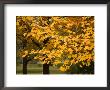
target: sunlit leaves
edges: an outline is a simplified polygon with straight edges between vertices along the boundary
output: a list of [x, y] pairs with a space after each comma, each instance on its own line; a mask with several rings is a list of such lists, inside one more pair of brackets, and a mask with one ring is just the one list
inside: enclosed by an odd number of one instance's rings
[[[56, 65], [61, 64], [61, 67], [58, 69], [64, 72], [68, 70], [73, 64], [81, 63], [80, 65], [81, 69], [83, 66], [90, 66], [92, 60], [93, 62], [94, 60], [94, 17], [92, 16], [17, 16], [16, 18], [16, 22], [17, 40], [17, 48], [19, 45], [19, 49], [17, 51], [18, 54], [18, 51], [21, 55], [22, 53], [21, 57], [25, 57], [27, 54], [30, 58], [30, 55], [34, 55], [34, 59], [41, 62], [43, 65], [44, 63]], [[25, 45], [24, 46], [24, 47], [21, 46]], [[23, 43], [24, 41], [24, 45]]]

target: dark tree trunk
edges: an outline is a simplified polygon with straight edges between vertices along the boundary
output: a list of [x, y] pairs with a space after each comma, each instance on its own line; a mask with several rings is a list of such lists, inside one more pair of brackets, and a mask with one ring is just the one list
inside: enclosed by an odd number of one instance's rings
[[43, 64], [43, 74], [49, 74], [49, 64]]
[[23, 74], [27, 74], [27, 60], [25, 59], [23, 59]]

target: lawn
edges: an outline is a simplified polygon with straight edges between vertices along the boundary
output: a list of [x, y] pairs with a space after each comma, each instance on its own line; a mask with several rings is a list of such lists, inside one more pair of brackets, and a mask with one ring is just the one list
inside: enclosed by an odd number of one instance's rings
[[[27, 70], [28, 74], [42, 74], [43, 69], [42, 64], [28, 64]], [[56, 68], [51, 66], [49, 67], [50, 73], [51, 74], [61, 74], [63, 73]], [[16, 70], [16, 74], [22, 74], [22, 64], [18, 64], [20, 65], [17, 65]]]
[[[94, 74], [94, 63], [95, 62], [91, 63], [92, 64], [88, 67], [79, 68], [77, 65], [72, 65], [69, 71], [67, 72], [62, 72], [56, 67], [50, 66], [49, 68], [50, 74]], [[43, 70], [43, 68], [42, 64], [28, 64], [27, 69], [27, 74], [42, 74]], [[22, 69], [23, 65], [22, 64], [18, 64], [16, 68], [16, 74], [22, 74]]]

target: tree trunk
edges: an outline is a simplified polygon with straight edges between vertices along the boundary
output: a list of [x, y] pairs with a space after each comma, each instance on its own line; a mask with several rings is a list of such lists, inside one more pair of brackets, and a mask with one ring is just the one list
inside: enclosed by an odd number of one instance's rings
[[25, 58], [23, 58], [23, 74], [27, 74], [27, 59]]
[[49, 64], [43, 64], [43, 74], [49, 74]]

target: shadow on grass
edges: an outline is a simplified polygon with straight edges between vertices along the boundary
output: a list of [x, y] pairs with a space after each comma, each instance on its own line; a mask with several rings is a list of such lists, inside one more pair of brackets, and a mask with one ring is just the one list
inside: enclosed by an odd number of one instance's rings
[[[59, 70], [57, 70], [59, 69], [51, 66], [49, 67], [50, 73], [51, 74], [94, 74], [94, 62], [91, 62], [91, 65], [88, 67], [85, 66], [81, 68], [79, 67], [80, 63], [76, 64], [77, 65], [72, 65], [70, 69], [66, 72], [64, 72], [64, 73]], [[28, 64], [27, 71], [28, 73], [26, 74], [42, 74], [43, 69], [42, 64]], [[16, 74], [23, 74], [22, 71], [22, 64], [18, 64], [20, 65], [17, 65], [16, 70]]]
[[[41, 64], [28, 64], [27, 70], [28, 74], [42, 74], [43, 68]], [[62, 72], [58, 70], [58, 69], [51, 66], [50, 65], [49, 71], [50, 69], [50, 74], [62, 74]], [[18, 64], [20, 65], [17, 65], [16, 70], [16, 74], [23, 74], [22, 71], [22, 64]]]

